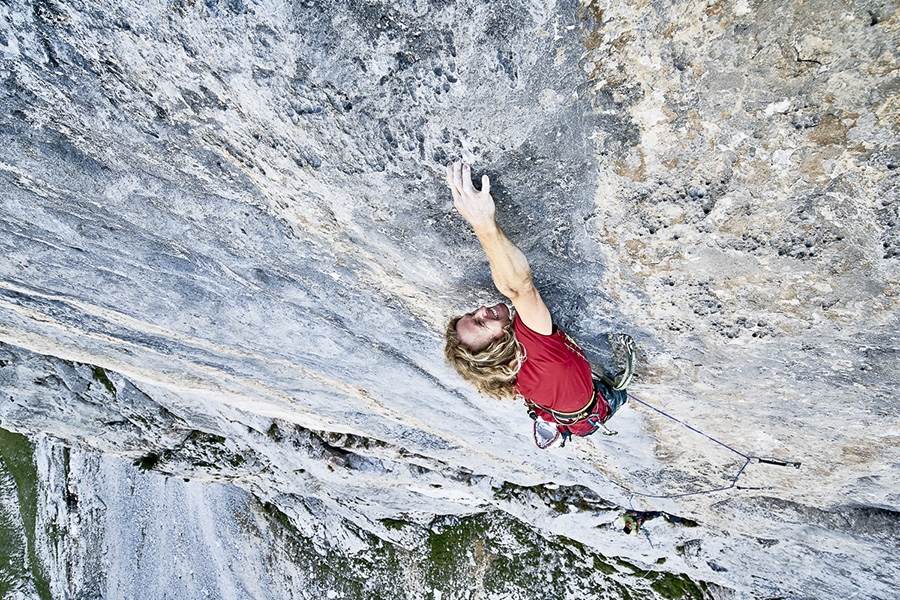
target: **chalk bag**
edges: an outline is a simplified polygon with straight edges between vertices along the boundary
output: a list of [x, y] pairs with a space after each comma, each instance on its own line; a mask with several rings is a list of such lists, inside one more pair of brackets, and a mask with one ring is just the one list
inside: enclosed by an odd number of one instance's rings
[[548, 422], [538, 418], [533, 421], [534, 440], [537, 446], [541, 449], [548, 449], [556, 445], [560, 440], [561, 436], [557, 424]]

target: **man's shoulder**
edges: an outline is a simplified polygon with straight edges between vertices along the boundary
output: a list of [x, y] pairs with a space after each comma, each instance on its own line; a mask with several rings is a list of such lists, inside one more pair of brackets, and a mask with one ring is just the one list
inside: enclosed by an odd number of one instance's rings
[[556, 324], [552, 324], [552, 333], [547, 335], [538, 333], [528, 327], [520, 317], [518, 313], [516, 313], [513, 320], [513, 328], [514, 332], [518, 338], [529, 338], [541, 340], [548, 340], [558, 336], [561, 332]]

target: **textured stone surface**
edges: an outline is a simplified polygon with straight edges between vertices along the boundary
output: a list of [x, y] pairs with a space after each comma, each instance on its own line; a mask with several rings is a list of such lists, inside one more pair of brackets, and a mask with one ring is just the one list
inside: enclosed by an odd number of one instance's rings
[[[85, 457], [76, 476], [91, 490], [131, 469], [110, 454], [192, 483], [224, 523], [246, 509], [271, 516], [253, 540], [284, 529], [336, 561], [353, 559], [382, 543], [416, 555], [449, 518], [544, 533], [521, 546], [562, 554], [561, 542], [638, 566], [612, 569], [610, 594], [674, 594], [639, 577], [646, 569], [685, 577], [716, 597], [891, 597], [899, 576], [894, 559], [898, 516], [900, 211], [900, 7], [894, 2], [457, 2], [80, 2], [40, 0], [0, 6], [0, 366], [2, 427], [33, 435], [46, 461], [42, 506], [50, 507], [63, 446]], [[634, 402], [616, 417], [617, 438], [586, 438], [549, 454], [534, 449], [523, 408], [478, 397], [442, 363], [440, 335], [446, 317], [494, 297], [486, 261], [441, 184], [443, 164], [458, 155], [491, 176], [501, 224], [532, 260], [536, 280], [557, 321], [577, 338], [600, 367], [613, 367], [607, 334], [628, 330], [642, 348], [634, 393], [747, 455], [802, 461], [802, 469], [750, 463], [735, 490], [676, 498], [651, 498], [727, 486], [746, 459]], [[473, 558], [475, 567], [445, 586], [444, 597], [502, 597], [488, 565]], [[647, 537], [626, 537], [612, 523], [632, 505], [697, 521], [692, 529], [659, 518], [646, 524]], [[409, 597], [434, 597], [439, 583], [415, 570], [411, 560], [381, 571], [386, 583], [402, 572]], [[85, 571], [84, 590], [135, 580], [124, 565]], [[85, 565], [91, 553], [76, 532], [53, 543]], [[534, 597], [540, 583], [508, 575], [510, 596]], [[248, 558], [294, 574], [288, 551]], [[63, 598], [66, 576], [46, 554], [50, 589]], [[178, 501], [142, 475], [158, 509]], [[271, 597], [305, 597], [284, 578], [271, 586]], [[585, 596], [573, 565], [574, 585], [558, 597]], [[240, 597], [232, 581], [211, 594]], [[4, 511], [21, 502], [3, 491]], [[175, 560], [162, 544], [159, 566]], [[114, 529], [96, 526], [97, 544]], [[183, 525], [194, 536], [208, 521]]]

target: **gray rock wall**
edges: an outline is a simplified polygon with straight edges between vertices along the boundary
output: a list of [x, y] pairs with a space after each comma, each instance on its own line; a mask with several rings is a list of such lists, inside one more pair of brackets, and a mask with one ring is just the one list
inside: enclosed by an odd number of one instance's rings
[[[227, 523], [232, 496], [272, 518], [255, 536], [289, 535], [335, 561], [351, 560], [380, 546], [408, 549], [408, 558], [374, 559], [386, 597], [533, 597], [541, 582], [519, 576], [539, 566], [503, 571], [502, 556], [563, 556], [552, 577], [574, 580], [558, 597], [583, 597], [598, 584], [568, 562], [565, 543], [614, 566], [598, 569], [611, 595], [889, 598], [894, 591], [898, 493], [898, 297], [900, 290], [899, 6], [894, 2], [465, 2], [39, 2], [0, 6], [0, 343], [0, 425], [32, 436], [52, 466], [68, 447], [86, 457], [75, 476], [93, 490], [102, 488], [106, 470], [139, 473], [119, 457], [165, 477], [190, 479]], [[440, 335], [446, 318], [496, 297], [485, 258], [442, 185], [443, 164], [459, 155], [490, 176], [502, 226], [530, 257], [536, 280], [557, 322], [580, 341], [599, 368], [614, 368], [607, 334], [627, 330], [642, 348], [633, 394], [729, 445], [724, 447], [633, 401], [615, 418], [619, 436], [584, 438], [549, 454], [534, 448], [523, 407], [481, 398], [443, 364]], [[53, 597], [74, 597], [124, 581], [139, 589], [135, 563], [90, 570], [77, 586], [44, 555], [15, 555], [46, 566]], [[613, 523], [628, 508], [677, 515], [646, 522], [647, 536], [627, 537]], [[728, 492], [660, 498], [729, 486], [746, 459], [744, 455], [802, 461], [800, 470], [752, 462]], [[74, 530], [53, 543], [79, 564], [88, 564], [88, 544]], [[453, 564], [475, 551], [458, 578], [419, 571], [411, 564]], [[36, 493], [51, 514], [60, 510], [51, 472]], [[249, 558], [295, 574], [288, 551]], [[147, 484], [162, 514], [178, 498]], [[281, 578], [270, 597], [306, 597]], [[454, 531], [438, 553], [423, 550], [434, 535]], [[4, 510], [21, 512], [21, 497], [3, 493]], [[100, 523], [90, 533], [101, 546], [113, 530]], [[485, 531], [522, 531], [513, 545]], [[115, 537], [140, 530], [115, 518]], [[240, 598], [233, 580], [213, 595]], [[163, 543], [154, 567], [174, 560]], [[374, 593], [348, 584], [346, 596]], [[183, 525], [194, 536], [209, 522]]]

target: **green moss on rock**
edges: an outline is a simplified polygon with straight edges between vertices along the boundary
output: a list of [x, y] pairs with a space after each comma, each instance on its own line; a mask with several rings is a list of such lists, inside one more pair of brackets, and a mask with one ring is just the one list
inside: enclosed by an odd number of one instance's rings
[[[50, 600], [51, 596], [48, 581], [37, 554], [37, 533], [38, 475], [34, 460], [34, 447], [26, 436], [0, 428], [0, 461], [15, 483], [20, 518], [27, 540], [26, 560], [28, 572], [39, 597], [43, 600]], [[1, 596], [6, 597], [4, 592]]]
[[102, 384], [113, 397], [116, 397], [116, 390], [104, 369], [98, 366], [93, 366], [92, 371], [93, 379]]

